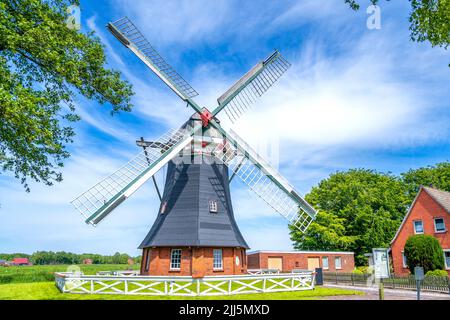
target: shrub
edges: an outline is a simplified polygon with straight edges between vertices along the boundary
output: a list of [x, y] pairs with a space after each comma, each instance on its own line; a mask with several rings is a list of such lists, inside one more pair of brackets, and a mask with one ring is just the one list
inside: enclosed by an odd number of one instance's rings
[[358, 269], [355, 269], [351, 272], [354, 274], [364, 274], [364, 272]]
[[362, 274], [368, 274], [372, 272], [371, 267], [367, 266], [359, 266], [355, 268], [360, 271], [361, 271]]
[[448, 275], [447, 271], [443, 270], [435, 269], [437, 270], [429, 271], [425, 274], [428, 276], [448, 276]]
[[424, 272], [432, 271], [438, 269], [444, 269], [444, 253], [440, 244], [437, 239], [429, 235], [415, 235], [408, 238], [405, 245], [404, 249], [404, 253], [406, 257], [407, 261], [408, 267], [413, 274], [415, 266], [420, 266], [424, 268]]

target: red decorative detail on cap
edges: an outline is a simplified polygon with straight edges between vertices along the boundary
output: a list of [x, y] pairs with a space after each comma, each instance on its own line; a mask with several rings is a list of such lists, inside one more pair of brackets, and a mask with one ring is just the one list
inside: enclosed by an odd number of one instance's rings
[[207, 127], [208, 126], [210, 121], [213, 117], [212, 113], [207, 109], [205, 108], [201, 114], [199, 115], [201, 116], [202, 124], [203, 127]]

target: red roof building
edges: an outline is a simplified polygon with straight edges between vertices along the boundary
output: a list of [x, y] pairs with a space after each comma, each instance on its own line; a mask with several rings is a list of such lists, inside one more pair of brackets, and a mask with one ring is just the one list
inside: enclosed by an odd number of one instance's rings
[[24, 265], [30, 265], [29, 259], [27, 258], [15, 258], [12, 260], [12, 264], [15, 265], [19, 265], [17, 266]]
[[424, 234], [431, 235], [439, 241], [444, 251], [445, 261], [445, 267], [450, 276], [450, 238], [449, 234], [450, 224], [450, 192], [443, 191], [428, 187], [421, 187], [418, 193], [391, 243], [391, 252], [394, 274], [408, 274], [409, 272], [404, 254], [404, 248], [406, 241], [410, 236], [418, 234]]

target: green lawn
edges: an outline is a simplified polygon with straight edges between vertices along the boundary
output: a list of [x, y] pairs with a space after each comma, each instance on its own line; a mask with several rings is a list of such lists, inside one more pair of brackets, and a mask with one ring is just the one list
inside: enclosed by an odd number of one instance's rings
[[[0, 284], [17, 283], [44, 282], [53, 281], [55, 272], [65, 272], [70, 265], [45, 265], [43, 266], [26, 266], [4, 267], [0, 267]], [[107, 271], [126, 270], [131, 267], [128, 265], [78, 265], [83, 273], [90, 275], [94, 275], [99, 271]], [[130, 266], [134, 269], [139, 269], [139, 265]]]
[[0, 285], [0, 300], [167, 300], [171, 299], [176, 300], [212, 300], [217, 299], [230, 300], [304, 300], [319, 299], [326, 296], [347, 295], [359, 295], [364, 293], [354, 290], [349, 290], [334, 288], [329, 288], [317, 287], [313, 290], [292, 292], [284, 292], [260, 294], [248, 294], [228, 296], [212, 297], [179, 297], [157, 296], [146, 296], [104, 295], [76, 294], [60, 293], [56, 287], [54, 282], [37, 282], [33, 283], [13, 283]]

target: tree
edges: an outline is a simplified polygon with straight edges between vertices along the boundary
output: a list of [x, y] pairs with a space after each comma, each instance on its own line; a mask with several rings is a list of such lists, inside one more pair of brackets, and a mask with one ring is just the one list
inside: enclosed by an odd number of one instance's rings
[[93, 33], [83, 34], [67, 27], [65, 22], [67, 17], [66, 8], [73, 3], [69, 0], [34, 0], [8, 1], [0, 0], [0, 172], [12, 172], [20, 180], [28, 192], [27, 178], [50, 185], [63, 179], [59, 170], [69, 155], [65, 144], [72, 142], [74, 131], [70, 124], [80, 119], [76, 113], [74, 98], [79, 95], [104, 103], [109, 102], [112, 106], [112, 113], [131, 110], [130, 97], [133, 93], [129, 83], [121, 80], [119, 73], [105, 68], [105, 56], [101, 42]]
[[[410, 26], [410, 37], [412, 41], [419, 42], [428, 41], [433, 47], [438, 46], [447, 49], [450, 43], [450, 0], [410, 0], [411, 6], [411, 10], [409, 18]], [[354, 10], [358, 10], [360, 6], [356, 0], [344, 0]], [[377, 5], [380, 1], [378, 0], [371, 0], [372, 4]]]
[[421, 185], [426, 186], [432, 186], [436, 188], [450, 192], [450, 162], [443, 162], [437, 164], [433, 166], [429, 166], [417, 169], [412, 169], [406, 172], [401, 174], [402, 179], [408, 189], [408, 193], [411, 203], [414, 198], [419, 190]]
[[408, 267], [413, 274], [415, 266], [420, 266], [424, 268], [424, 272], [426, 273], [429, 271], [440, 270], [444, 269], [444, 253], [442, 247], [437, 239], [430, 235], [415, 235], [408, 238], [405, 244], [404, 250], [404, 254], [406, 258]]
[[312, 222], [305, 234], [291, 227], [291, 238], [294, 242], [294, 246], [298, 249], [319, 250], [350, 250], [355, 252], [355, 258], [358, 265], [364, 264], [365, 260], [364, 254], [371, 251], [375, 247], [388, 247], [405, 214], [409, 202], [404, 184], [395, 176], [365, 169], [352, 169], [345, 172], [338, 172], [323, 180], [306, 195], [306, 200], [319, 211], [316, 221]]

